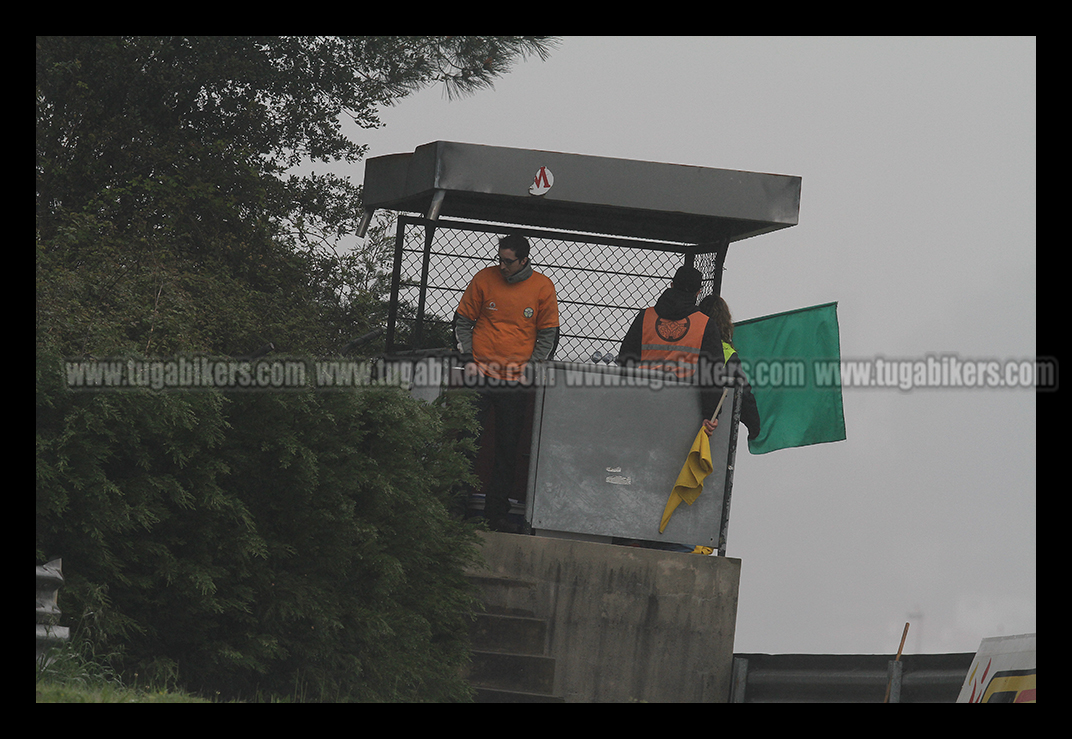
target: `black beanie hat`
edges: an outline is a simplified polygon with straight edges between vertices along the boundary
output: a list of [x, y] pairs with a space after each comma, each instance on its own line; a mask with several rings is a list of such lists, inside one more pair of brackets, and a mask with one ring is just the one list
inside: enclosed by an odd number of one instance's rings
[[698, 270], [690, 266], [682, 266], [676, 272], [673, 278], [672, 283], [675, 288], [693, 294], [699, 291], [701, 287], [702, 275]]

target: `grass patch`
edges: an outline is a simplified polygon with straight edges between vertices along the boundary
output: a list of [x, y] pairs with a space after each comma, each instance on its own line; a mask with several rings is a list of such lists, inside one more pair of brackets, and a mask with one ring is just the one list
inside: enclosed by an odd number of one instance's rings
[[167, 686], [153, 685], [141, 686], [125, 684], [112, 667], [110, 655], [98, 655], [87, 640], [76, 639], [48, 652], [44, 659], [36, 662], [36, 703], [209, 703], [213, 702]]
[[156, 691], [133, 689], [120, 686], [105, 685], [97, 687], [78, 685], [68, 685], [47, 680], [38, 680], [36, 686], [36, 703], [211, 703], [211, 701], [177, 691], [162, 690]]

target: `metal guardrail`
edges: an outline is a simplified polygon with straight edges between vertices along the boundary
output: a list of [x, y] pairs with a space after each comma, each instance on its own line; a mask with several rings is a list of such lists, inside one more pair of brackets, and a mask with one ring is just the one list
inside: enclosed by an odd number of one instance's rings
[[66, 642], [69, 637], [69, 628], [57, 625], [61, 614], [58, 604], [58, 591], [64, 582], [62, 571], [62, 560], [58, 558], [36, 567], [36, 662], [41, 663], [49, 650]]
[[903, 655], [898, 662], [888, 655], [735, 654], [730, 701], [740, 703], [804, 702], [827, 703], [882, 703], [888, 684], [890, 688], [889, 703], [955, 703], [975, 653]]

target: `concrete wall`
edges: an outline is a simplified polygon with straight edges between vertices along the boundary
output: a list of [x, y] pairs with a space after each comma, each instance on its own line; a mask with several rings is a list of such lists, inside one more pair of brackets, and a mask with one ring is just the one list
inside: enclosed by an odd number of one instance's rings
[[530, 612], [549, 621], [549, 653], [556, 661], [555, 693], [569, 702], [728, 702], [733, 660], [733, 648], [741, 563], [739, 559], [667, 552], [574, 540], [486, 532], [483, 549], [489, 568], [473, 575], [488, 581], [500, 580], [503, 586], [488, 590], [497, 607]]

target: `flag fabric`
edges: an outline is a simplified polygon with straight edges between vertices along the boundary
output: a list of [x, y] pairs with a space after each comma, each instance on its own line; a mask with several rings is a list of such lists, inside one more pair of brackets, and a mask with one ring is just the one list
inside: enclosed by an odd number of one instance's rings
[[836, 301], [740, 322], [734, 325], [733, 343], [752, 388], [761, 420], [761, 431], [756, 439], [748, 439], [749, 452], [762, 454], [781, 449], [844, 440], [846, 435], [840, 378], [840, 347]]
[[702, 427], [694, 440], [684, 465], [678, 476], [663, 512], [659, 532], [663, 533], [674, 510], [683, 501], [690, 505], [696, 500], [702, 491], [703, 481], [713, 470], [713, 465], [710, 448], [710, 440]]

